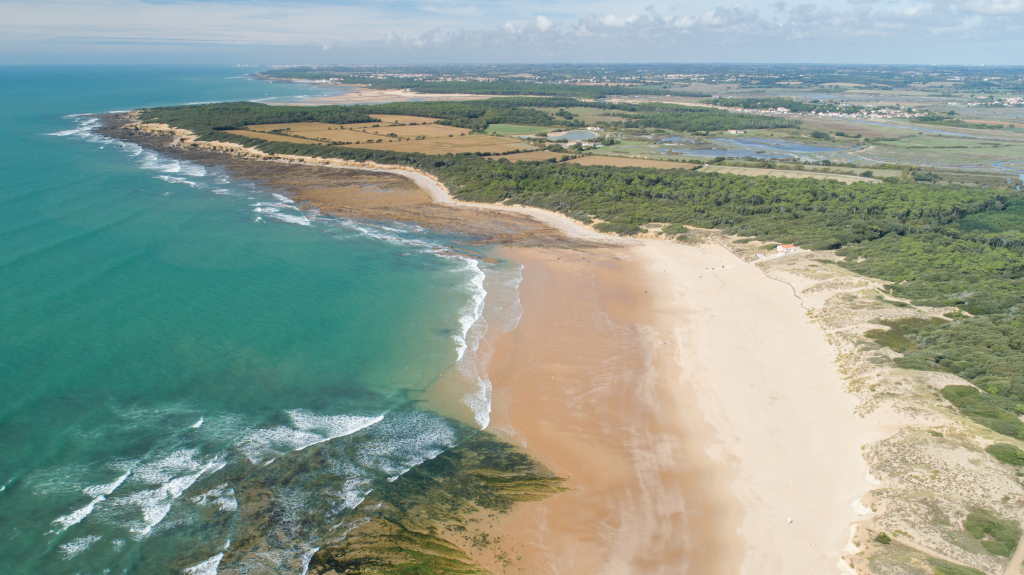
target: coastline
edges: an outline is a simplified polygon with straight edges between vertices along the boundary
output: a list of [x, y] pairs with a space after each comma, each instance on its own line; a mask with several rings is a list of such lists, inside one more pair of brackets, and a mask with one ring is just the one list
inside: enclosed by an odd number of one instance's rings
[[[560, 214], [530, 207], [460, 202], [434, 176], [405, 167], [265, 154], [233, 144], [197, 142], [183, 131], [156, 127], [173, 138], [172, 147], [200, 147], [253, 160], [387, 174], [407, 178], [429, 195], [432, 205], [532, 221], [510, 237], [522, 239], [543, 227], [569, 239], [564, 245], [546, 246], [547, 233], [531, 244], [497, 233], [498, 254], [525, 265], [521, 295], [524, 312], [519, 327], [488, 342], [494, 354], [487, 368], [493, 385], [492, 431], [521, 446], [567, 481], [568, 491], [538, 502], [522, 503], [493, 524], [505, 548], [518, 557], [507, 569], [538, 573], [679, 573], [682, 564], [692, 573], [839, 573], [841, 557], [857, 515], [852, 503], [870, 488], [860, 446], [876, 435], [855, 413], [855, 399], [847, 392], [824, 332], [810, 321], [793, 291], [717, 244], [685, 245], [658, 239], [624, 239], [602, 233]], [[506, 567], [496, 559], [489, 566], [499, 573]]]
[[289, 79], [267, 78], [263, 77], [266, 81], [323, 85], [327, 86], [351, 88], [351, 91], [340, 94], [307, 98], [296, 102], [290, 102], [280, 105], [297, 105], [301, 106], [324, 105], [343, 105], [394, 102], [437, 101], [461, 101], [476, 100], [503, 97], [499, 95], [480, 94], [432, 93], [417, 92], [407, 89], [377, 89], [358, 84], [347, 84], [307, 81], [296, 79]]

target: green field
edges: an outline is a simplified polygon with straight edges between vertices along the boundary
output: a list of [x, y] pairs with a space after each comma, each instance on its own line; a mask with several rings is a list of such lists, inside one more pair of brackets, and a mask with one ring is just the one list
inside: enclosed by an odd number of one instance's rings
[[905, 137], [896, 140], [876, 141], [861, 154], [865, 157], [894, 163], [922, 165], [931, 167], [950, 168], [966, 167], [981, 168], [992, 168], [993, 164], [1009, 162], [1021, 163], [1024, 156], [1024, 141], [997, 141], [993, 140], [922, 134]]
[[550, 126], [510, 124], [491, 124], [487, 129], [487, 133], [499, 136], [531, 136], [540, 134], [544, 134], [556, 128]]

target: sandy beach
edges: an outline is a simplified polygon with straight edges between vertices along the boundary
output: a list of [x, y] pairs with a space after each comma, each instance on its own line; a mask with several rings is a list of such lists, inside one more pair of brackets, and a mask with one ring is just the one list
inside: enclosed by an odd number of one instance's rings
[[341, 105], [420, 101], [462, 101], [495, 98], [500, 96], [485, 94], [460, 94], [428, 93], [417, 92], [406, 89], [375, 89], [359, 85], [352, 85], [334, 84], [335, 86], [348, 87], [353, 90], [335, 95], [315, 97], [296, 102], [289, 102], [284, 105]]
[[526, 266], [521, 293], [525, 313], [519, 329], [498, 339], [489, 373], [495, 388], [491, 429], [524, 447], [568, 480], [569, 492], [516, 508], [497, 528], [520, 561], [516, 573], [842, 573], [852, 523], [860, 518], [854, 502], [870, 488], [860, 446], [878, 434], [854, 412], [855, 404], [836, 368], [834, 352], [789, 288], [716, 244], [693, 246], [662, 240], [631, 240], [618, 247], [580, 251], [515, 248], [502, 252]]
[[[504, 553], [501, 559], [482, 553], [480, 559], [495, 573], [608, 574], [840, 573], [857, 512], [855, 503], [870, 487], [860, 447], [878, 434], [854, 412], [856, 405], [836, 366], [836, 356], [823, 331], [809, 319], [794, 290], [717, 244], [686, 245], [662, 239], [625, 239], [603, 234], [559, 214], [533, 208], [459, 202], [431, 175], [398, 166], [362, 165], [336, 160], [278, 157], [273, 161], [406, 177], [430, 196], [429, 204], [405, 189], [388, 209], [414, 214], [434, 209], [463, 210], [458, 217], [438, 216], [450, 224], [473, 220], [492, 227], [495, 214], [515, 232], [504, 235], [496, 254], [525, 266], [520, 291], [524, 315], [515, 331], [487, 336], [487, 372], [494, 387], [490, 430], [521, 447], [566, 480], [566, 491], [541, 501], [521, 504], [493, 524]], [[321, 189], [303, 199], [344, 214], [346, 208], [316, 197], [330, 192]], [[215, 150], [262, 160], [258, 152], [225, 145]]]

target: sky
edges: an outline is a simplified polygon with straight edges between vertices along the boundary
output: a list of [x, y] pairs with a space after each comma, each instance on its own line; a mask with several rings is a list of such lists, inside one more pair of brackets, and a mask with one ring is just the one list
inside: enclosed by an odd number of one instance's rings
[[705, 0], [676, 1], [564, 0], [0, 0], [0, 64], [159, 64], [274, 65], [307, 64], [374, 65], [464, 63], [621, 62], [700, 62], [1024, 65], [1024, 0], [817, 0], [772, 2]]

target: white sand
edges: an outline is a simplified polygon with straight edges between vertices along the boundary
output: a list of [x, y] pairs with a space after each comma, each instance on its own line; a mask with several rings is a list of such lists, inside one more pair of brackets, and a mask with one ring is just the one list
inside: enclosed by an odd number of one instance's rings
[[731, 469], [731, 492], [738, 498], [743, 514], [739, 536], [744, 555], [741, 573], [756, 574], [816, 575], [844, 572], [839, 560], [849, 540], [851, 523], [859, 518], [854, 503], [868, 490], [867, 467], [859, 447], [879, 435], [869, 422], [854, 414], [855, 402], [837, 370], [834, 353], [823, 332], [807, 316], [789, 286], [766, 277], [754, 264], [744, 262], [718, 245], [689, 246], [663, 240], [646, 240], [635, 251], [648, 262], [657, 310], [674, 333], [679, 352], [681, 401], [694, 403], [710, 429], [708, 455]]

